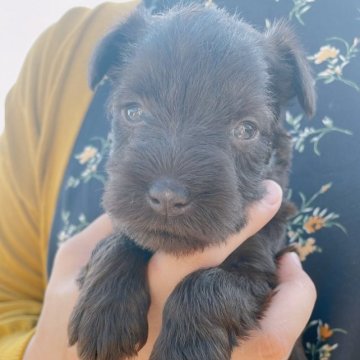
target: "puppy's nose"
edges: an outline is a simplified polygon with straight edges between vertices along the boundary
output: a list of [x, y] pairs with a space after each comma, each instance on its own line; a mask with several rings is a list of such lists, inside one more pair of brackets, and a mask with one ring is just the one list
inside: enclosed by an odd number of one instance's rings
[[189, 208], [190, 204], [189, 200], [188, 193], [185, 187], [178, 182], [173, 179], [169, 178], [161, 178], [152, 183], [147, 195], [147, 200], [152, 209], [157, 212], [163, 215], [176, 216], [184, 213]]

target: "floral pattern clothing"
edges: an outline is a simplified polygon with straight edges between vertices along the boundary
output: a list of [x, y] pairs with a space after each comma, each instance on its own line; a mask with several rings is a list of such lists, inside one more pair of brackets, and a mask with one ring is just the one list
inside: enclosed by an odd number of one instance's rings
[[56, 212], [52, 226], [51, 237], [49, 244], [48, 257], [48, 273], [50, 274], [56, 252], [60, 244], [83, 229], [96, 218], [103, 213], [101, 202], [106, 177], [105, 166], [110, 140], [109, 141], [110, 122], [107, 118], [105, 112], [105, 104], [109, 94], [110, 88], [107, 84], [99, 86], [89, 107], [76, 142], [66, 171], [64, 175], [63, 183], [59, 194]]
[[[305, 117], [298, 106], [294, 105], [286, 112], [284, 120], [293, 140], [294, 158], [288, 197], [297, 204], [299, 211], [291, 220], [288, 226], [288, 241], [297, 247], [305, 268], [317, 284], [318, 300], [311, 320], [305, 332], [304, 342], [309, 360], [337, 359], [342, 360], [354, 360], [359, 358], [360, 346], [356, 336], [360, 333], [360, 239], [358, 233], [360, 222], [360, 65], [360, 3], [356, 0], [339, 1], [331, 0], [232, 0], [244, 19], [259, 28], [267, 28], [275, 19], [284, 18], [289, 19], [309, 55], [308, 59], [312, 63], [318, 90], [318, 109], [314, 118], [310, 120]], [[103, 212], [101, 205], [103, 186], [106, 178], [104, 166], [110, 144], [109, 133], [110, 123], [106, 118], [104, 106], [110, 88], [105, 81], [98, 88], [86, 115], [71, 156], [60, 193], [49, 246], [48, 267], [49, 274], [58, 245], [85, 227]], [[205, 5], [223, 5], [224, 0], [212, 1], [207, 0]], [[156, 1], [150, 2], [156, 8]]]

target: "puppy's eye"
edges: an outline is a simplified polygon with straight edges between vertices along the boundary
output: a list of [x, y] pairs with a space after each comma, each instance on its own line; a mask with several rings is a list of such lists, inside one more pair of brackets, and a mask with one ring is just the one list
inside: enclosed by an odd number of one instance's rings
[[123, 112], [123, 114], [126, 120], [130, 123], [135, 125], [143, 121], [144, 115], [144, 111], [141, 106], [141, 105], [136, 103], [132, 103], [124, 107]]
[[258, 131], [258, 129], [255, 123], [249, 120], [245, 120], [239, 123], [238, 123], [236, 127], [234, 127], [232, 131], [232, 135], [238, 140], [249, 140], [253, 138], [257, 135]]

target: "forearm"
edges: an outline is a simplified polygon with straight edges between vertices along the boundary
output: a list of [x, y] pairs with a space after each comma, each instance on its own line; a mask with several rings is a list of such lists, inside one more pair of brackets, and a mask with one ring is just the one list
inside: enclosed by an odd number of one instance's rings
[[44, 304], [35, 333], [28, 345], [24, 355], [23, 360], [77, 360], [76, 351], [68, 347], [67, 332], [68, 315], [74, 304], [74, 298], [75, 282], [73, 287], [61, 286], [58, 288], [51, 285], [47, 290]]

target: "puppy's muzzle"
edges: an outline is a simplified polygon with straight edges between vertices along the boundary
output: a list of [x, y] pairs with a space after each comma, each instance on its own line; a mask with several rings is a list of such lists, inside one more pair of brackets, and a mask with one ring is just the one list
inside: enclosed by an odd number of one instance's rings
[[175, 180], [171, 178], [161, 178], [154, 181], [151, 185], [148, 191], [146, 198], [148, 203], [153, 210], [157, 213], [162, 215], [171, 216], [176, 216], [184, 214], [190, 207], [191, 203], [189, 198], [189, 194], [184, 185]]

